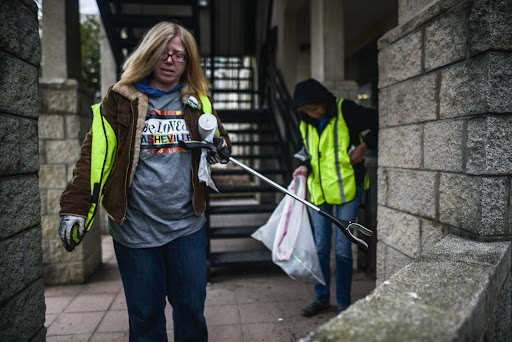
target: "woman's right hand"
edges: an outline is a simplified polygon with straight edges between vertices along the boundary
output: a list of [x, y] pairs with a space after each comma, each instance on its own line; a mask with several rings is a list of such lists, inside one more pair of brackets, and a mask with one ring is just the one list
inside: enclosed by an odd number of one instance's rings
[[307, 178], [308, 170], [308, 168], [306, 166], [302, 165], [298, 167], [297, 167], [293, 173], [293, 178], [297, 178], [296, 177], [301, 175], [305, 177], [303, 178]]

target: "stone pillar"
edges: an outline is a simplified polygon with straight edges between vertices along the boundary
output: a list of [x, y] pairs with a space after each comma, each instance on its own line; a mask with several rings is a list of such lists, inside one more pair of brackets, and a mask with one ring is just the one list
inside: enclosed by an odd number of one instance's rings
[[42, 22], [43, 26], [42, 35], [42, 69], [44, 78], [69, 79], [80, 79], [81, 63], [80, 40], [79, 11], [78, 0], [43, 0], [43, 14]]
[[389, 32], [379, 40], [379, 105], [380, 121], [378, 173], [378, 226], [379, 232], [377, 270], [378, 284], [389, 278], [393, 273], [424, 253], [449, 232], [479, 241], [500, 241], [512, 239], [512, 115], [512, 35], [512, 1], [433, 1], [401, 0], [399, 26]]
[[101, 59], [101, 99], [105, 96], [107, 91], [109, 87], [117, 82], [117, 68], [113, 53], [105, 31], [105, 29], [100, 17], [101, 29], [101, 39], [100, 43]]
[[357, 83], [353, 81], [348, 81], [344, 79], [345, 58], [344, 49], [344, 35], [343, 4], [343, 0], [318, 0], [311, 2], [311, 71], [312, 77], [325, 85], [338, 98], [346, 98], [357, 101], [358, 87]]
[[94, 100], [93, 93], [80, 83], [80, 36], [75, 33], [78, 26], [78, 1], [52, 0], [45, 0], [43, 4], [43, 77], [40, 81], [41, 99], [41, 114], [39, 119], [40, 169], [39, 174], [41, 197], [41, 222], [43, 233], [43, 277], [46, 284], [80, 283], [85, 281], [101, 262], [101, 228], [97, 225], [102, 222], [97, 219], [81, 244], [71, 254], [65, 250], [57, 233], [60, 221], [60, 196], [67, 183], [71, 179], [74, 166], [79, 154], [80, 147], [91, 124], [90, 106]]
[[298, 70], [299, 48], [300, 43], [297, 36], [297, 32], [299, 27], [299, 23], [301, 19], [298, 12], [306, 6], [304, 0], [290, 0], [274, 2], [273, 7], [273, 20], [272, 25], [278, 27], [276, 62], [284, 78], [287, 88], [292, 94], [296, 83], [304, 79], [297, 79]]
[[34, 1], [14, 0], [0, 1], [0, 191], [0, 341], [45, 341], [46, 330], [44, 326], [45, 314], [44, 287], [42, 277], [41, 221], [38, 180], [37, 173], [39, 168], [37, 136], [38, 118], [38, 74], [40, 58], [40, 49], [38, 31], [37, 6]]

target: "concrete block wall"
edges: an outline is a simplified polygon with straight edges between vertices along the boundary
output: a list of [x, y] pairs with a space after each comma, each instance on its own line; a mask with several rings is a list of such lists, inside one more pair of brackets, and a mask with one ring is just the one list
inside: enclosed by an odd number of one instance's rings
[[40, 49], [38, 31], [37, 8], [35, 2], [27, 0], [7, 0], [0, 3], [0, 199], [0, 341], [44, 341], [46, 336], [44, 289], [42, 274], [41, 224], [38, 179], [39, 162], [38, 157], [38, 76], [40, 56]]
[[512, 27], [512, 0], [493, 1], [489, 0], [466, 1], [454, 0], [425, 1], [417, 0], [401, 0], [399, 4], [400, 25], [379, 39], [379, 98], [380, 124], [378, 172], [378, 224], [379, 234], [377, 262], [377, 284], [381, 284], [398, 270], [423, 254], [450, 232], [479, 241], [502, 241], [512, 239], [512, 133]]
[[63, 80], [47, 79], [41, 79], [40, 83], [41, 93], [41, 114], [39, 120], [40, 168], [39, 176], [40, 180], [41, 204], [42, 245], [44, 254], [43, 263], [43, 277], [46, 284], [59, 284], [82, 283], [89, 277], [101, 262], [101, 220], [97, 218], [81, 244], [71, 254], [65, 250], [58, 235], [58, 230], [60, 222], [60, 197], [67, 184], [72, 177], [72, 173], [80, 152], [80, 147], [91, 125], [92, 117], [90, 106], [93, 102], [93, 94], [76, 80], [70, 79]]
[[377, 289], [301, 341], [508, 341], [512, 340], [512, 97], [512, 0], [441, 0], [437, 1], [400, 0], [400, 25], [379, 40], [380, 123], [378, 173], [378, 198]]
[[512, 276], [511, 267], [512, 255], [511, 242], [480, 242], [449, 234], [426, 253], [390, 277], [365, 298], [355, 303], [347, 310], [312, 333], [300, 342], [359, 341], [491, 341], [503, 342], [512, 340]]

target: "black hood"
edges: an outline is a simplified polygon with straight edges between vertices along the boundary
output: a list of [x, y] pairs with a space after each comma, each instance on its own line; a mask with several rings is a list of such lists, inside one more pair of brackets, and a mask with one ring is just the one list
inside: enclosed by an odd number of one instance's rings
[[295, 87], [293, 98], [293, 105], [295, 109], [300, 105], [313, 102], [321, 102], [328, 103], [336, 100], [335, 96], [325, 87], [319, 82], [312, 78], [307, 79], [307, 80], [297, 83]]

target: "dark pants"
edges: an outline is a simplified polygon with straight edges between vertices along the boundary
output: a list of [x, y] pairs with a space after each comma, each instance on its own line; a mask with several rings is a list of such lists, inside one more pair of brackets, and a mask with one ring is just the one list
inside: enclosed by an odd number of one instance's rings
[[207, 341], [207, 328], [205, 319], [203, 314], [206, 295], [207, 271], [206, 260], [206, 250], [207, 238], [205, 228], [195, 233], [175, 240], [161, 247], [149, 248], [128, 248], [114, 241], [114, 245], [119, 268], [123, 282], [129, 315], [130, 342], [154, 342], [167, 341], [166, 322], [164, 311], [166, 304], [165, 299], [166, 295], [173, 309], [174, 331], [174, 342], [195, 341]]

